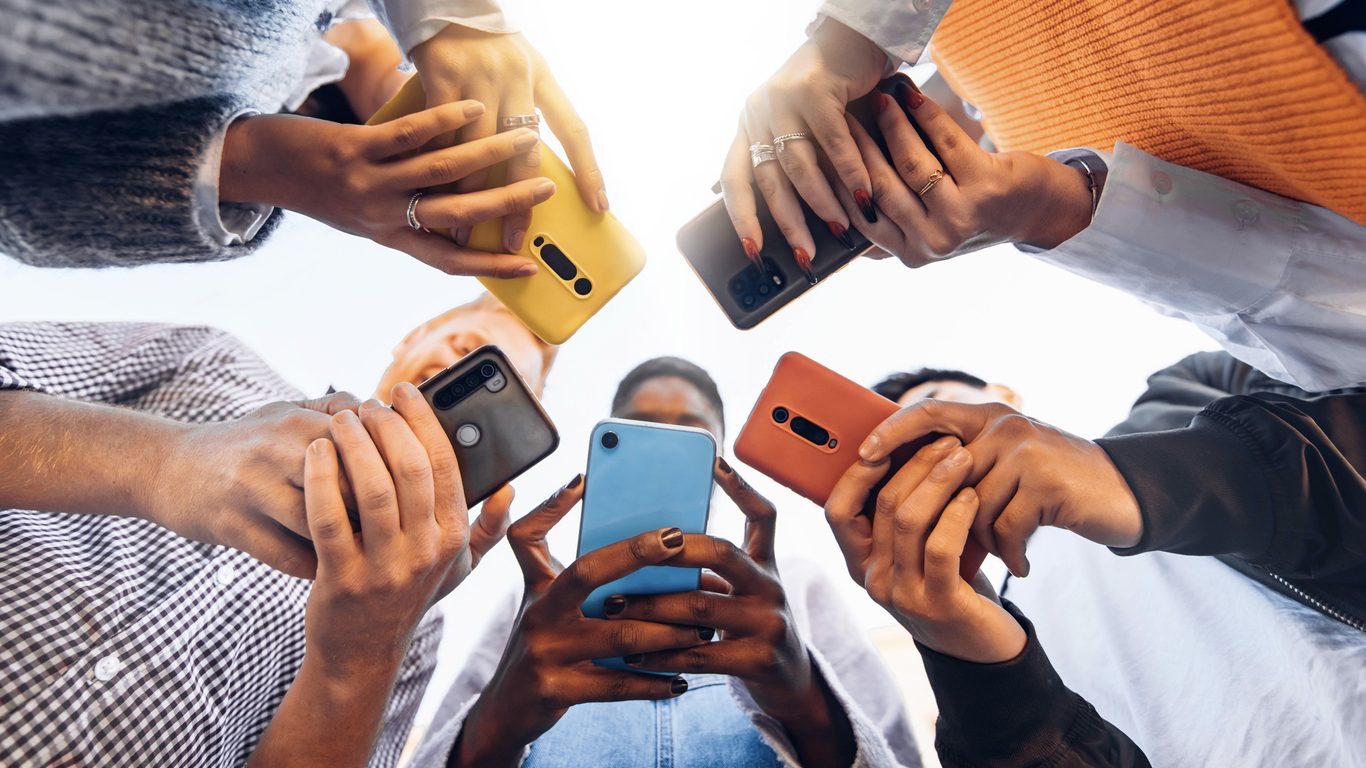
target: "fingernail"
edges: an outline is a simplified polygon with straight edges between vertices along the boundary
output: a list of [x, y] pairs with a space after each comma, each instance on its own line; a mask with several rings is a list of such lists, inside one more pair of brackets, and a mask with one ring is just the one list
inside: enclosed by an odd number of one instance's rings
[[838, 222], [834, 221], [830, 221], [826, 223], [831, 232], [841, 244], [844, 248], [852, 250], [855, 246], [852, 238], [848, 233], [846, 227]]
[[535, 198], [539, 201], [543, 201], [553, 195], [556, 189], [555, 184], [551, 181], [547, 180], [537, 186], [534, 191]]
[[718, 457], [718, 463], [722, 471], [727, 474], [732, 474], [733, 470], [724, 458]]
[[852, 194], [864, 218], [870, 223], [876, 223], [878, 219], [876, 210], [869, 194], [865, 189], [855, 189]]
[[374, 398], [369, 398], [360, 405], [360, 410], [370, 410], [383, 406], [381, 402]]
[[688, 682], [683, 677], [679, 676], [679, 677], [674, 678], [671, 684], [671, 691], [675, 694], [680, 695], [684, 693], [688, 690]]
[[525, 237], [525, 231], [521, 230], [516, 230], [511, 235], [508, 242], [508, 250], [512, 253], [518, 253], [522, 248]]
[[1023, 571], [1020, 575], [1021, 578], [1027, 577], [1031, 570], [1031, 565], [1026, 555], [1021, 559], [1023, 559]]
[[524, 129], [526, 132], [516, 137], [513, 142], [513, 148], [519, 152], [523, 152], [532, 148], [538, 143], [539, 137], [537, 133], [528, 129]]
[[608, 616], [614, 616], [620, 614], [626, 606], [626, 601], [624, 597], [620, 596], [610, 596], [604, 600], [603, 607], [604, 614]]
[[706, 627], [697, 627], [696, 629], [699, 639], [704, 642], [710, 642], [713, 638], [715, 634], [714, 628]]
[[975, 489], [970, 487], [963, 489], [958, 496], [958, 501], [962, 503], [970, 503], [975, 500], [976, 496]]
[[872, 461], [879, 447], [880, 441], [879, 437], [875, 434], [870, 434], [860, 448], [859, 452], [862, 459], [866, 461]]
[[309, 446], [309, 453], [320, 456], [324, 453], [324, 445], [327, 441], [321, 438], [312, 442]]
[[577, 474], [565, 487], [570, 490], [577, 488], [583, 479], [583, 474]]
[[754, 265], [759, 268], [761, 274], [767, 275], [767, 270], [760, 256], [760, 249], [752, 238], [742, 236], [741, 241], [745, 254]]
[[456, 229], [455, 237], [455, 241], [459, 246], [467, 246], [471, 233], [471, 229], [467, 227], [461, 227]]
[[677, 548], [682, 546], [684, 539], [683, 532], [677, 527], [668, 529], [661, 534], [661, 542], [666, 548], [671, 549]]
[[538, 273], [538, 268], [532, 264], [526, 264], [521, 267], [514, 273], [514, 277], [520, 278], [533, 276]]
[[812, 258], [805, 249], [799, 247], [793, 249], [793, 256], [799, 268], [809, 284], [813, 286], [817, 284], [817, 279], [812, 270]]
[[417, 389], [409, 382], [399, 382], [393, 390], [394, 396], [407, 399], [416, 398], [419, 394]]
[[353, 425], [359, 422], [355, 413], [349, 410], [343, 410], [334, 417], [337, 423], [345, 425]]
[[958, 466], [966, 462], [970, 455], [966, 449], [961, 446], [943, 460], [943, 464], [948, 467]]
[[948, 435], [940, 438], [932, 444], [932, 448], [940, 453], [948, 451], [952, 447], [959, 444], [958, 438], [952, 435]]
[[890, 98], [885, 94], [878, 92], [874, 100], [874, 105], [876, 113], [880, 115], [891, 102]]
[[466, 118], [472, 118], [481, 115], [485, 112], [485, 105], [479, 102], [472, 102], [465, 105], [463, 113]]
[[899, 91], [902, 101], [909, 109], [914, 110], [919, 108], [924, 102], [924, 96], [912, 82], [911, 87], [899, 86]]
[[622, 657], [624, 662], [629, 665], [638, 664], [644, 660], [644, 654], [638, 654], [630, 654]]
[[607, 212], [610, 208], [607, 195], [604, 188], [599, 192], [598, 199], [601, 212]]

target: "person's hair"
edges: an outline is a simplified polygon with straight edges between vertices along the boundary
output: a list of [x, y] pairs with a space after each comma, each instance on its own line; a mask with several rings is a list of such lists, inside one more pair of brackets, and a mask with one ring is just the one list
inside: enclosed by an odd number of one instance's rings
[[682, 379], [693, 385], [714, 408], [720, 423], [724, 426], [724, 407], [717, 385], [705, 370], [692, 362], [677, 357], [665, 356], [655, 358], [642, 363], [627, 374], [620, 383], [612, 402], [612, 413], [616, 414], [623, 408], [645, 382], [657, 378], [673, 376]]
[[892, 374], [872, 388], [875, 392], [892, 401], [897, 401], [908, 391], [927, 382], [949, 381], [963, 383], [983, 390], [989, 385], [986, 381], [963, 371], [947, 369], [922, 368], [913, 372], [904, 372]]

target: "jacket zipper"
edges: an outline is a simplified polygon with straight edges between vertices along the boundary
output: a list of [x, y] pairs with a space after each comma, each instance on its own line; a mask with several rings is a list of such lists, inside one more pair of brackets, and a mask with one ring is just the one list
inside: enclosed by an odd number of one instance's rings
[[1321, 612], [1360, 631], [1366, 632], [1366, 625], [1325, 604], [1292, 584], [1284, 578], [1267, 570], [1263, 569], [1267, 574], [1296, 595], [1303, 601], [1311, 605]]

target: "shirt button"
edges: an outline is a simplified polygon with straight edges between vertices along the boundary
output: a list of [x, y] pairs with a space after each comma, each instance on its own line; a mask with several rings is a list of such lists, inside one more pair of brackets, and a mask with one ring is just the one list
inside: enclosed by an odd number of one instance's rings
[[915, 10], [922, 13], [930, 10], [933, 5], [933, 0], [912, 0], [912, 5]]
[[220, 585], [226, 586], [232, 583], [235, 579], [237, 574], [234, 567], [230, 564], [224, 564], [217, 570], [215, 578]]
[[1172, 187], [1172, 182], [1170, 177], [1167, 173], [1160, 171], [1155, 171], [1152, 175], [1152, 184], [1159, 194], [1165, 194], [1171, 191]]
[[99, 660], [95, 666], [95, 675], [96, 679], [102, 682], [106, 682], [110, 680], [123, 668], [117, 654], [112, 654]]
[[1258, 216], [1259, 210], [1256, 204], [1249, 200], [1242, 200], [1234, 205], [1236, 216], [1243, 222], [1250, 222], [1255, 220]]

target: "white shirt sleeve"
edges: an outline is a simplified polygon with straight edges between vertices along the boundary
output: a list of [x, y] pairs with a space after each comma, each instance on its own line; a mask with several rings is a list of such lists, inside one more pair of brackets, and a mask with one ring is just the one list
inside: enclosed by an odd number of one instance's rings
[[456, 24], [490, 33], [505, 34], [518, 32], [519, 28], [507, 17], [499, 0], [368, 0], [371, 8], [397, 42], [404, 58], [404, 65], [411, 65], [409, 54], [413, 48], [434, 36], [448, 24]]
[[228, 129], [237, 119], [258, 114], [256, 110], [243, 110], [230, 117], [210, 140], [194, 180], [193, 193], [193, 212], [200, 229], [210, 238], [224, 246], [241, 245], [253, 239], [275, 210], [273, 206], [257, 203], [223, 203], [219, 201], [219, 180], [224, 142]]
[[1366, 227], [1324, 208], [1292, 200], [1210, 174], [1165, 162], [1122, 142], [1117, 141], [1094, 220], [1088, 228], [1055, 249], [1036, 254], [1036, 258], [1133, 295], [1170, 313], [1190, 319], [1237, 358], [1273, 377], [1314, 392], [1366, 382]]
[[919, 61], [932, 36], [950, 7], [953, 0], [825, 0], [819, 8], [817, 18], [806, 30], [808, 37], [828, 18], [833, 18], [861, 34], [882, 48], [889, 56], [889, 67], [884, 76], [893, 72], [905, 61], [914, 64]]

